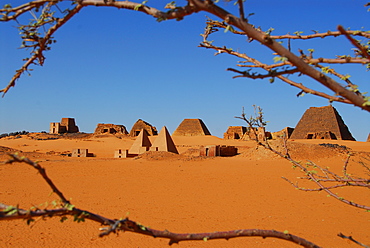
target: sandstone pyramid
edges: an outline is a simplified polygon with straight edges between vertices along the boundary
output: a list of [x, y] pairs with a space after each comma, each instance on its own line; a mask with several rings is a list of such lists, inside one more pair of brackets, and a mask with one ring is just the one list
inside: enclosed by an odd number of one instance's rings
[[166, 127], [164, 126], [161, 130], [157, 137], [153, 143], [152, 147], [149, 149], [152, 151], [165, 151], [174, 153], [178, 154], [177, 148], [176, 147]]
[[151, 146], [151, 143], [148, 137], [148, 132], [144, 129], [142, 129], [131, 147], [129, 150], [129, 154], [141, 154], [147, 151], [148, 151]]
[[184, 119], [173, 133], [173, 136], [198, 136], [211, 135], [208, 129], [204, 123], [201, 119]]
[[350, 140], [355, 140], [351, 134], [348, 128], [345, 124], [343, 120], [335, 108], [331, 106], [327, 106], [323, 107], [311, 107], [307, 110], [305, 112], [295, 128], [290, 138], [293, 139], [327, 139]]
[[138, 120], [133, 126], [130, 131], [130, 133], [129, 135], [133, 137], [138, 136], [142, 129], [144, 129], [146, 130], [148, 135], [153, 136], [153, 135], [157, 135], [157, 131], [156, 127], [153, 126], [147, 122], [142, 120], [143, 119], [138, 119]]

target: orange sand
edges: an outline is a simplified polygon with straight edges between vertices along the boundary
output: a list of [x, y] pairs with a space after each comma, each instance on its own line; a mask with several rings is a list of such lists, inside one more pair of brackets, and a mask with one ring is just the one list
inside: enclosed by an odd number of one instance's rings
[[[113, 159], [114, 149], [128, 149], [135, 140], [128, 138], [119, 139], [113, 136], [104, 136], [79, 139], [37, 140], [24, 136], [18, 139], [0, 139], [0, 146], [21, 150], [23, 154], [34, 160], [39, 160], [58, 187], [75, 206], [112, 218], [127, 217], [144, 225], [161, 230], [166, 229], [173, 232], [206, 232], [256, 228], [283, 231], [287, 230], [292, 234], [300, 236], [323, 247], [359, 247], [336, 236], [340, 232], [350, 235], [366, 244], [370, 244], [370, 214], [360, 209], [346, 205], [322, 192], [304, 192], [296, 190], [280, 177], [285, 176], [295, 182], [297, 177], [302, 175], [298, 169], [294, 170], [289, 162], [260, 149], [256, 150], [253, 142], [224, 140], [214, 137], [175, 137], [174, 141], [181, 155], [164, 156], [145, 155], [138, 159]], [[126, 232], [98, 239], [100, 225], [94, 222], [76, 223], [70, 219], [60, 224], [58, 217], [44, 221], [39, 220], [29, 228], [24, 221], [0, 221], [0, 247], [167, 247], [168, 240], [149, 237]], [[55, 194], [50, 195], [51, 190], [33, 168], [25, 164], [0, 165], [0, 202], [11, 205], [27, 208], [57, 199]], [[298, 247], [288, 242], [270, 238], [263, 239], [257, 237], [220, 240], [181, 242], [173, 247]], [[199, 158], [195, 156], [200, 145], [212, 144], [237, 145], [241, 154], [234, 157]], [[331, 150], [315, 147], [319, 149], [311, 159], [340, 173], [345, 155]], [[300, 140], [290, 142], [311, 145], [321, 143], [333, 143], [347, 146], [356, 151], [370, 152], [370, 142]], [[342, 189], [337, 191], [344, 196], [361, 204], [370, 205], [368, 190]], [[70, 151], [74, 148], [87, 148], [97, 157], [89, 158], [75, 158], [58, 155]], [[4, 152], [0, 152], [0, 162], [7, 159]], [[308, 187], [312, 184], [302, 182], [302, 186]], [[363, 173], [364, 169], [357, 169], [356, 172]], [[297, 153], [298, 158], [306, 155]], [[354, 159], [359, 160], [358, 154]]]

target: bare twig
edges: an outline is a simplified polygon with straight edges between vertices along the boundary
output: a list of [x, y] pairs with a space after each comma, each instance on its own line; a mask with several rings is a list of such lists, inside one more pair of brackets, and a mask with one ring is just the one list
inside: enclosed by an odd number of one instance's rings
[[362, 55], [368, 59], [370, 59], [370, 55], [367, 49], [354, 39], [353, 39], [347, 31], [340, 25], [339, 24], [338, 29], [340, 33], [345, 35], [348, 40], [356, 47], [360, 50]]
[[[332, 189], [351, 186], [358, 187], [370, 188], [370, 179], [358, 178], [349, 177], [346, 171], [347, 166], [349, 162], [350, 153], [345, 154], [347, 157], [344, 163], [343, 176], [337, 175], [337, 174], [310, 161], [306, 166], [303, 165], [299, 162], [291, 158], [288, 148], [284, 142], [285, 150], [285, 154], [282, 153], [273, 148], [267, 141], [263, 142], [256, 140], [257, 144], [273, 152], [293, 164], [293, 167], [299, 167], [306, 177], [300, 179], [308, 180], [313, 182], [319, 187], [316, 189], [309, 189], [300, 187], [285, 177], [281, 177], [288, 182], [293, 186], [298, 189], [304, 191], [325, 191], [329, 195], [342, 202], [351, 206], [367, 210], [370, 210], [370, 206], [359, 204], [339, 196], [332, 191]], [[259, 113], [256, 117], [252, 117], [249, 119], [247, 119], [243, 108], [243, 112], [241, 117], [235, 117], [244, 120], [252, 129], [255, 124], [257, 119], [261, 118], [262, 112], [263, 111], [259, 111]], [[325, 176], [319, 176], [317, 172], [310, 167], [318, 168], [322, 171]], [[331, 185], [327, 186], [323, 183], [336, 183], [336, 185]]]
[[[55, 32], [75, 15], [81, 10], [83, 6], [79, 5], [77, 5], [74, 9], [70, 10], [66, 16], [62, 18], [58, 19], [58, 20], [55, 25], [51, 27], [43, 38], [39, 40], [36, 46], [38, 47], [31, 57], [28, 59], [20, 69], [16, 71], [16, 73], [5, 88], [0, 90], [3, 94], [3, 96], [8, 92], [10, 88], [15, 86], [15, 83], [20, 77], [23, 73], [29, 70], [29, 66], [33, 64], [37, 64], [42, 65], [44, 60], [43, 52], [44, 52], [47, 43]], [[43, 0], [41, 1], [34, 1], [37, 2], [44, 2], [47, 0]], [[41, 61], [39, 63], [35, 62], [37, 60]], [[34, 5], [37, 6], [39, 5]]]
[[[245, 54], [241, 53], [228, 49], [225, 47], [218, 47], [211, 44], [207, 42], [204, 42], [198, 46], [210, 49], [213, 49], [219, 52], [225, 53], [236, 56], [240, 58], [242, 58], [249, 62], [253, 63], [258, 67], [270, 72], [273, 67], [270, 66], [262, 63], [256, 59], [250, 57]], [[305, 93], [319, 96], [327, 99], [331, 101], [335, 101], [345, 103], [350, 103], [350, 101], [341, 97], [329, 95], [323, 92], [320, 92], [304, 86], [302, 83], [298, 83], [291, 80], [281, 75], [277, 75], [276, 77], [294, 87], [301, 89], [301, 91]], [[282, 63], [279, 63], [279, 66], [282, 66]], [[287, 63], [284, 64], [287, 65]]]
[[351, 236], [347, 236], [341, 233], [339, 233], [338, 236], [344, 239], [347, 239], [361, 246], [366, 248], [370, 248], [370, 246], [364, 244], [356, 240]]

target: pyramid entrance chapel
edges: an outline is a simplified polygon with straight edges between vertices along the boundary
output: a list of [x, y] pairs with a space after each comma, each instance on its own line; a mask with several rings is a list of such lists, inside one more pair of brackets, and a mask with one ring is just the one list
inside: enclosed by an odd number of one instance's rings
[[327, 106], [323, 107], [311, 107], [307, 110], [305, 112], [295, 128], [290, 138], [291, 139], [317, 139], [350, 140], [356, 141], [355, 140], [336, 109], [332, 106]]

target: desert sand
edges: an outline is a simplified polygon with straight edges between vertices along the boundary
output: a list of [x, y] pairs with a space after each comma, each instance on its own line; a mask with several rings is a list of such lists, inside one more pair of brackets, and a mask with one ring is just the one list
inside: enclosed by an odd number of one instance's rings
[[[344, 204], [322, 192], [305, 192], [297, 190], [282, 178], [282, 176], [296, 182], [302, 173], [285, 160], [261, 148], [256, 149], [254, 141], [224, 140], [213, 136], [193, 137], [172, 137], [181, 155], [150, 152], [135, 158], [119, 159], [113, 158], [114, 149], [128, 149], [135, 139], [110, 135], [100, 136], [88, 136], [76, 139], [66, 139], [44, 140], [42, 135], [29, 134], [18, 138], [0, 138], [0, 162], [7, 159], [7, 152], [17, 152], [39, 162], [46, 169], [49, 176], [64, 194], [77, 207], [111, 218], [129, 218], [151, 228], [181, 233], [194, 232], [207, 232], [257, 228], [284, 231], [302, 237], [323, 247], [360, 247], [351, 242], [337, 237], [338, 232], [349, 235], [366, 244], [370, 245], [370, 212]], [[76, 223], [70, 218], [62, 224], [57, 218], [43, 220], [39, 219], [29, 227], [24, 221], [0, 221], [0, 247], [167, 247], [168, 240], [150, 237], [127, 232], [102, 238], [98, 238], [100, 224], [87, 220], [83, 223]], [[0, 202], [26, 209], [35, 206], [43, 207], [57, 198], [35, 170], [26, 164], [0, 165]], [[365, 170], [353, 162], [361, 160], [369, 164], [370, 142], [341, 141], [331, 140], [295, 140], [288, 143], [291, 148], [292, 156], [301, 161], [311, 160], [340, 174], [346, 154], [342, 150], [317, 145], [323, 143], [339, 144], [348, 147], [355, 153], [348, 168], [350, 173], [365, 177]], [[245, 237], [237, 239], [181, 242], [172, 247], [299, 247], [286, 241], [269, 238]], [[239, 155], [232, 157], [199, 157], [199, 146], [213, 144], [238, 146]], [[370, 205], [369, 190], [346, 188], [334, 191], [342, 196], [361, 204]], [[88, 148], [96, 157], [76, 158], [63, 155], [71, 152], [72, 148]], [[300, 182], [302, 187], [317, 187], [309, 182]]]

